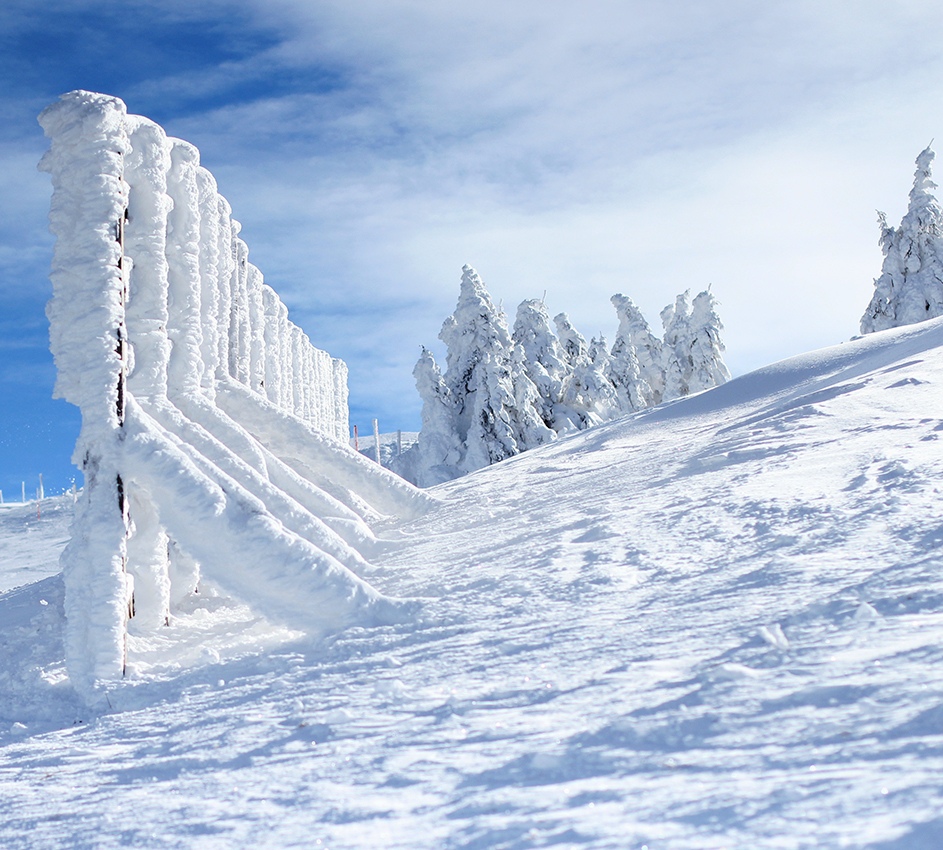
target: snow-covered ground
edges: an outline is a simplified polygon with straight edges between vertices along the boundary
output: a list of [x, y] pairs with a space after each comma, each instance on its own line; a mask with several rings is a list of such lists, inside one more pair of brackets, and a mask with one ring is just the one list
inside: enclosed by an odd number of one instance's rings
[[[109, 693], [110, 708], [92, 714], [77, 701], [62, 671], [61, 588], [54, 560], [66, 536], [70, 499], [59, 500], [37, 520], [34, 506], [0, 510], [0, 588], [27, 583], [0, 596], [0, 846], [7, 848], [514, 848], [583, 846], [601, 848], [887, 848], [938, 850], [943, 836], [943, 319], [868, 337], [767, 367], [709, 392], [602, 426], [434, 489], [440, 503], [420, 519], [380, 529], [383, 543], [366, 578], [383, 592], [425, 600], [412, 623], [345, 631], [319, 643], [277, 631], [234, 602], [210, 594], [169, 629], [166, 647], [141, 647], [135, 676]], [[184, 649], [201, 628], [210, 647], [203, 654]]]

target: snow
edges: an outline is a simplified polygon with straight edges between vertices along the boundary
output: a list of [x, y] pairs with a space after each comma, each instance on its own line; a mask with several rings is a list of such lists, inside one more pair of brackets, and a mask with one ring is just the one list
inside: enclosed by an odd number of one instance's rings
[[[392, 623], [354, 626], [319, 637], [289, 631], [210, 585], [172, 625], [141, 638], [137, 665], [95, 710], [78, 701], [63, 669], [62, 587], [54, 561], [66, 537], [72, 497], [48, 501], [38, 521], [33, 506], [0, 507], [0, 586], [24, 585], [0, 594], [0, 796], [0, 846], [7, 848], [233, 848], [529, 848], [545, 846], [711, 850], [727, 847], [937, 849], [943, 841], [943, 442], [943, 319], [885, 331], [768, 367], [707, 391], [578, 433], [433, 489], [409, 516], [382, 522], [364, 578], [387, 597], [420, 601]], [[367, 461], [350, 452], [348, 475]]]

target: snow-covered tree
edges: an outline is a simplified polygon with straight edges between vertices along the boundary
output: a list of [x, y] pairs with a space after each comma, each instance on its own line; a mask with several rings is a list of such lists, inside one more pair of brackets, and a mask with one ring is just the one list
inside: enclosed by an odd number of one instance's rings
[[568, 367], [568, 371], [572, 371], [573, 367], [583, 358], [587, 356], [587, 344], [585, 339], [572, 324], [566, 313], [560, 313], [554, 318], [559, 344], [563, 353], [563, 359]]
[[401, 473], [422, 484], [436, 483], [495, 463], [554, 438], [556, 433], [542, 419], [540, 392], [528, 375], [523, 352], [512, 341], [505, 314], [495, 306], [476, 270], [466, 265], [463, 269], [459, 298], [454, 313], [445, 320], [438, 337], [447, 345], [446, 372], [441, 375], [430, 353], [424, 350], [414, 373], [423, 403], [423, 426], [417, 446], [408, 462], [402, 464]]
[[575, 383], [582, 386], [586, 395], [584, 408], [593, 425], [615, 418], [625, 409], [622, 392], [613, 380], [614, 366], [606, 338], [601, 335], [590, 340], [585, 361], [574, 369]]
[[908, 210], [898, 228], [888, 227], [885, 214], [878, 212], [881, 233], [879, 241], [884, 255], [881, 275], [875, 282], [874, 294], [861, 320], [860, 329], [863, 334], [914, 323], [943, 315], [943, 212], [933, 193], [937, 187], [931, 177], [931, 164], [935, 154], [928, 146], [918, 157], [913, 187], [910, 193]]
[[523, 451], [556, 440], [556, 431], [543, 417], [543, 401], [537, 387], [528, 376], [523, 350], [515, 344], [511, 351], [511, 371], [517, 417], [516, 422], [518, 432], [516, 436], [519, 450]]
[[557, 421], [566, 423], [566, 430], [582, 430], [596, 425], [611, 418], [618, 412], [618, 404], [615, 389], [609, 377], [609, 358], [605, 339], [594, 339], [589, 345], [573, 325], [565, 313], [560, 313], [554, 318], [564, 362], [567, 367], [567, 373], [562, 383], [560, 403], [557, 408]]
[[667, 306], [661, 311], [660, 316], [664, 330], [665, 388], [661, 399], [665, 401], [687, 395], [689, 391], [689, 382], [692, 371], [692, 364], [690, 351], [692, 334], [690, 323], [690, 290], [686, 291], [678, 295], [674, 303]]
[[[617, 363], [615, 381], [629, 387], [632, 364], [628, 349], [633, 348], [638, 366], [640, 386], [638, 393], [645, 406], [659, 403], [663, 398], [665, 381], [663, 344], [652, 332], [650, 327], [639, 309], [628, 296], [617, 294], [610, 298], [619, 319], [619, 325], [612, 348], [612, 359]], [[625, 375], [618, 374], [625, 369]], [[622, 360], [628, 361], [623, 367]]]
[[646, 408], [652, 405], [652, 393], [646, 382], [641, 377], [639, 363], [634, 346], [627, 344], [612, 352], [608, 359], [607, 373], [616, 391], [618, 399], [618, 408], [621, 412], [628, 413]]
[[660, 314], [664, 326], [665, 382], [664, 401], [688, 395], [726, 382], [731, 377], [722, 357], [724, 349], [720, 334], [723, 327], [716, 309], [718, 303], [709, 290], [701, 292], [695, 299], [693, 307], [690, 301], [690, 291], [688, 290], [676, 297], [675, 303], [664, 308]]
[[721, 338], [723, 326], [717, 311], [717, 302], [709, 289], [698, 294], [692, 303], [690, 325], [692, 334], [691, 351], [691, 374], [688, 380], [688, 392], [693, 393], [722, 384], [730, 379], [730, 373], [723, 359], [725, 348]]
[[429, 487], [460, 476], [459, 464], [464, 454], [464, 448], [458, 440], [455, 401], [431, 352], [423, 346], [420, 357], [413, 371], [418, 392], [423, 401], [422, 412], [422, 426], [419, 441], [412, 450], [401, 457], [408, 458], [408, 467], [394, 469], [400, 474], [422, 487]]
[[571, 369], [566, 355], [551, 328], [549, 314], [543, 300], [529, 299], [519, 305], [512, 336], [515, 347], [523, 361], [523, 369], [536, 388], [539, 395], [536, 405], [544, 423], [556, 432], [572, 430], [573, 424], [560, 407], [563, 383]]
[[492, 301], [476, 271], [467, 265], [463, 269], [459, 299], [454, 313], [444, 321], [439, 337], [447, 346], [447, 367], [445, 381], [454, 398], [457, 436], [465, 448], [465, 455], [460, 463], [461, 471], [468, 472], [516, 455], [520, 450], [516, 438], [516, 429], [512, 423], [515, 405], [510, 359], [511, 339], [505, 318]]
[[[585, 339], [572, 324], [567, 314], [561, 312], [554, 317], [561, 357], [565, 370], [560, 389], [560, 399], [556, 407], [558, 419], [569, 424], [559, 429], [559, 433], [564, 433], [569, 430], [582, 430], [596, 424], [587, 414], [586, 393], [583, 376], [588, 358], [588, 347]], [[579, 377], [573, 374], [577, 369], [581, 370]]]

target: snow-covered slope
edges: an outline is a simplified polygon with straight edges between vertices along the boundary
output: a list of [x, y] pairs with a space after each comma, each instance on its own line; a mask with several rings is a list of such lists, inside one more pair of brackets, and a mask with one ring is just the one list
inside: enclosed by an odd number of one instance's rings
[[[150, 664], [110, 695], [112, 710], [94, 717], [84, 713], [62, 677], [58, 578], [48, 578], [0, 595], [0, 847], [516, 848], [554, 846], [613, 848], [939, 848], [943, 841], [943, 320], [881, 333], [777, 364], [700, 395], [596, 428], [435, 489], [441, 502], [422, 518], [386, 528], [367, 580], [385, 594], [425, 598], [414, 621], [300, 642], [218, 596], [191, 611], [215, 647], [201, 656], [172, 643], [150, 649]], [[17, 523], [32, 521], [22, 510], [0, 512], [3, 571], [54, 565], [62, 523], [41, 552]]]

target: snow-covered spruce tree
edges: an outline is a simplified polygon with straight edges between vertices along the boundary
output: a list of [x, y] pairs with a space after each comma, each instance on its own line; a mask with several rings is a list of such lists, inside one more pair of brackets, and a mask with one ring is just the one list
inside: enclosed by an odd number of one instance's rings
[[558, 409], [558, 419], [565, 419], [571, 424], [568, 429], [581, 430], [592, 427], [613, 417], [619, 410], [615, 388], [608, 376], [609, 360], [605, 339], [595, 339], [588, 345], [585, 339], [574, 327], [565, 313], [560, 313], [553, 319], [557, 328], [559, 342], [568, 371], [563, 381]]
[[725, 348], [721, 338], [723, 326], [717, 311], [717, 302], [709, 289], [698, 294], [692, 303], [690, 325], [692, 334], [691, 349], [691, 374], [688, 380], [688, 392], [692, 393], [723, 384], [731, 378], [730, 373], [723, 359]]
[[574, 423], [560, 406], [563, 384], [571, 369], [568, 359], [551, 327], [549, 314], [543, 301], [529, 298], [518, 306], [512, 339], [523, 360], [523, 369], [536, 388], [539, 396], [536, 405], [544, 424], [558, 433], [575, 430]]
[[560, 312], [554, 319], [559, 343], [567, 370], [571, 372], [574, 366], [583, 358], [587, 357], [587, 344], [585, 339], [572, 324], [567, 314]]
[[540, 415], [538, 390], [527, 374], [522, 353], [515, 351], [505, 316], [494, 304], [476, 271], [467, 265], [463, 269], [459, 298], [454, 313], [445, 320], [438, 337], [447, 345], [446, 371], [442, 376], [430, 355], [425, 350], [415, 371], [417, 387], [423, 400], [424, 424], [412, 460], [402, 465], [401, 473], [419, 482], [436, 483], [498, 462], [554, 438], [555, 434], [544, 422]]
[[861, 320], [860, 329], [863, 334], [914, 323], [943, 315], [943, 212], [933, 193], [937, 187], [931, 177], [931, 164], [935, 154], [928, 146], [917, 158], [914, 182], [909, 198], [908, 210], [898, 228], [889, 227], [884, 213], [878, 213], [881, 232], [879, 241], [884, 255], [881, 275], [874, 283], [874, 294]]
[[543, 400], [537, 387], [528, 375], [526, 359], [523, 350], [516, 344], [512, 344], [510, 355], [511, 365], [511, 375], [516, 413], [518, 448], [522, 451], [553, 441], [557, 435], [553, 427], [543, 419]]
[[562, 312], [554, 317], [561, 357], [566, 371], [561, 384], [560, 397], [557, 407], [558, 415], [571, 423], [572, 430], [582, 430], [594, 424], [586, 414], [584, 407], [584, 391], [582, 377], [574, 378], [574, 371], [578, 368], [585, 369], [585, 364], [588, 358], [588, 347], [585, 339], [572, 324], [567, 314]]
[[[650, 326], [639, 309], [628, 296], [617, 294], [612, 296], [611, 301], [616, 310], [619, 323], [611, 354], [613, 360], [617, 365], [613, 381], [627, 387], [631, 387], [632, 362], [621, 364], [623, 360], [632, 361], [627, 349], [633, 348], [638, 366], [640, 383], [638, 394], [646, 406], [660, 403], [664, 392], [665, 380], [663, 343], [652, 333]], [[619, 372], [626, 369], [624, 376]]]
[[660, 316], [664, 330], [664, 348], [665, 388], [661, 399], [665, 401], [687, 395], [689, 391], [688, 383], [692, 372], [690, 345], [692, 334], [690, 323], [690, 290], [686, 291], [678, 295], [674, 303], [667, 306], [661, 311]]
[[456, 478], [461, 474], [459, 465], [464, 453], [464, 448], [458, 439], [455, 401], [441, 374], [440, 370], [431, 352], [423, 346], [420, 357], [413, 371], [418, 392], [423, 401], [421, 433], [417, 444], [402, 456], [405, 462], [395, 466], [395, 471], [419, 486], [428, 487]]
[[588, 345], [586, 360], [575, 368], [574, 373], [576, 379], [573, 383], [581, 385], [585, 394], [584, 410], [592, 424], [600, 424], [618, 416], [624, 409], [620, 392], [613, 379], [613, 363], [606, 338], [602, 335], [591, 339]]
[[708, 290], [701, 292], [695, 299], [695, 308], [690, 303], [690, 290], [686, 291], [676, 297], [675, 303], [664, 308], [660, 315], [664, 326], [665, 386], [663, 400], [669, 400], [691, 394], [726, 382], [731, 377], [721, 355], [725, 349], [720, 336], [723, 327], [716, 309], [717, 302]]

